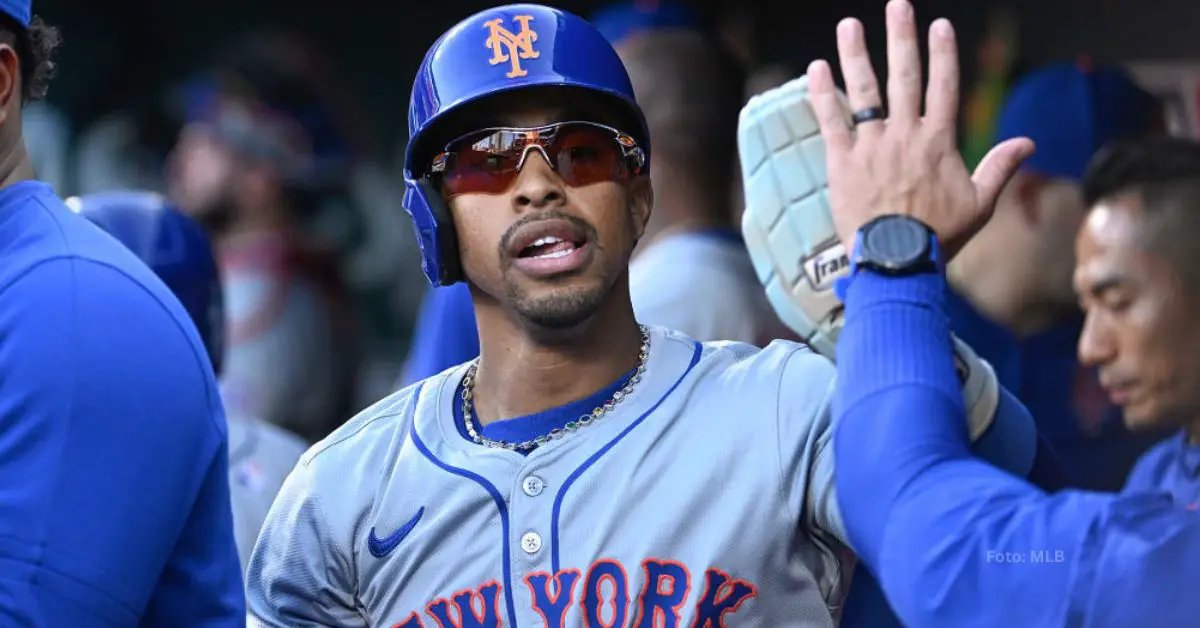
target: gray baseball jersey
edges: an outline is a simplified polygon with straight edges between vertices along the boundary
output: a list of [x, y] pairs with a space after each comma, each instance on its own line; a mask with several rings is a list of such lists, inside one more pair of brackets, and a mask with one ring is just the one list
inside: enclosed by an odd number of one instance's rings
[[739, 342], [702, 344], [675, 332], [653, 327], [644, 379], [602, 419], [527, 455], [482, 447], [463, 438], [454, 423], [453, 406], [466, 367], [457, 367], [394, 394], [360, 414], [307, 453], [285, 483], [261, 533], [246, 577], [251, 626], [405, 626], [676, 626], [830, 626], [845, 583], [844, 532], [835, 503], [829, 406], [835, 370], [831, 363], [801, 345], [778, 341], [761, 350]]
[[[670, 233], [652, 242], [631, 261], [629, 268], [630, 294], [637, 320], [678, 330], [698, 340], [729, 340], [764, 346], [774, 339], [795, 337], [794, 333], [783, 325], [771, 307], [744, 244], [724, 232], [691, 232]], [[677, 260], [688, 260], [683, 265]]]
[[252, 550], [271, 506], [285, 479], [307, 449], [307, 444], [300, 438], [280, 428], [261, 421], [230, 416], [228, 421], [229, 429], [229, 470], [235, 537], [243, 572], [247, 568]]

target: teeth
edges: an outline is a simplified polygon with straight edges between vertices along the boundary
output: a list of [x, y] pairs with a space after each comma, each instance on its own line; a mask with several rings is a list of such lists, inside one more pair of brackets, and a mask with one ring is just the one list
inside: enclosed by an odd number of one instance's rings
[[541, 246], [556, 244], [563, 241], [559, 238], [551, 236], [547, 236], [538, 239], [530, 245], [534, 247]]
[[546, 259], [550, 259], [563, 257], [568, 255], [572, 253], [574, 249], [567, 250], [563, 249], [565, 250], [561, 250], [535, 256], [537, 258]]

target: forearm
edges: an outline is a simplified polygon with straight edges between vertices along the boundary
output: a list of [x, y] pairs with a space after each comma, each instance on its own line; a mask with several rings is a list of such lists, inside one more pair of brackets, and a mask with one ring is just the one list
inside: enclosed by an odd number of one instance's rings
[[877, 570], [891, 606], [907, 626], [1070, 626], [1188, 625], [1200, 610], [1200, 602], [1177, 583], [1195, 581], [1200, 571], [1193, 561], [1180, 559], [1200, 549], [1200, 517], [1174, 507], [1166, 494], [1146, 493], [1122, 497], [1099, 493], [1066, 490], [1049, 497], [1024, 482], [974, 459], [964, 458], [934, 463], [913, 479], [892, 509]]
[[[966, 608], [982, 617], [1013, 617], [1006, 596], [979, 596], [980, 586], [1005, 589], [1029, 578], [1031, 572], [1000, 563], [1006, 552], [1029, 557], [1034, 550], [1061, 550], [1073, 559], [1041, 565], [1045, 576], [1049, 570], [1068, 570], [1080, 555], [1081, 533], [1062, 518], [1021, 516], [1022, 509], [1046, 499], [1043, 493], [1026, 482], [974, 459], [968, 450], [962, 405], [953, 368], [948, 321], [940, 309], [943, 279], [937, 275], [892, 279], [863, 274], [855, 279], [846, 296], [847, 323], [839, 342], [839, 388], [835, 403], [839, 498], [849, 534], [864, 561], [878, 574], [898, 614], [907, 622], [927, 621], [935, 614], [940, 622]], [[1063, 607], [1070, 573], [1052, 576], [1020, 613], [1044, 619]]]
[[[955, 372], [948, 324], [940, 309], [943, 278], [933, 275], [902, 279], [887, 279], [864, 273], [852, 280], [846, 298], [846, 321], [838, 345], [838, 386], [834, 397], [835, 455], [838, 462], [838, 495], [850, 540], [859, 556], [870, 565], [877, 566], [884, 527], [894, 503], [910, 481], [926, 467], [942, 459], [968, 455], [965, 411]], [[892, 451], [891, 443], [905, 442], [905, 451]]]

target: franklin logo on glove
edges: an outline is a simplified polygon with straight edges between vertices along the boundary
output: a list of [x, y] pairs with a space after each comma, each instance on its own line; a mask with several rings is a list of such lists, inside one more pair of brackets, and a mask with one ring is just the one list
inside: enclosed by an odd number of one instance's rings
[[819, 291], [827, 291], [833, 288], [834, 280], [845, 275], [849, 269], [849, 260], [844, 245], [839, 241], [835, 240], [809, 258], [805, 259], [802, 264], [805, 275], [813, 289]]

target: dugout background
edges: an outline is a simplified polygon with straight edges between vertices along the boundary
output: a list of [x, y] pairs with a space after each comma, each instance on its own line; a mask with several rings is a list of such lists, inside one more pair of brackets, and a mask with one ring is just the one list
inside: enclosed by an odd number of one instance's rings
[[[160, 187], [162, 160], [177, 138], [179, 121], [166, 96], [203, 67], [222, 44], [247, 34], [275, 30], [298, 32], [314, 41], [343, 80], [352, 144], [359, 159], [353, 179], [352, 202], [311, 226], [338, 250], [341, 269], [351, 286], [361, 315], [366, 350], [360, 383], [362, 406], [391, 391], [411, 340], [412, 326], [426, 288], [410, 224], [400, 204], [403, 192], [399, 175], [409, 88], [422, 54], [440, 33], [465, 16], [504, 0], [459, 0], [423, 2], [396, 0], [33, 0], [36, 12], [63, 31], [59, 76], [50, 88], [49, 105], [27, 113], [25, 123], [43, 116], [27, 137], [39, 174], [65, 195], [123, 187]], [[1169, 99], [1179, 119], [1177, 130], [1200, 135], [1200, 13], [1200, 0], [913, 0], [923, 24], [943, 15], [957, 24], [963, 56], [964, 95], [984, 93], [964, 118], [964, 154], [976, 160], [990, 144], [990, 119], [1000, 94], [975, 84], [998, 5], [1008, 7], [1017, 25], [1016, 55], [1027, 66], [1089, 54], [1095, 61], [1137, 63], [1141, 78]], [[676, 0], [691, 3], [719, 25], [738, 13], [749, 25], [746, 44], [754, 49], [755, 65], [784, 64], [785, 75], [797, 76], [812, 58], [835, 55], [834, 28], [839, 18], [852, 14], [864, 20], [874, 51], [883, 53], [883, 0]], [[612, 0], [567, 0], [557, 5], [586, 16]]]
[[[64, 30], [60, 75], [51, 89], [50, 101], [65, 111], [75, 131], [106, 113], [145, 101], [204, 61], [214, 44], [243, 33], [278, 27], [299, 30], [319, 42], [346, 77], [350, 90], [365, 112], [376, 155], [392, 157], [402, 141], [407, 93], [421, 54], [440, 32], [471, 12], [496, 3], [483, 1], [415, 2], [408, 0], [351, 0], [298, 2], [277, 0], [34, 0], [35, 11]], [[1088, 53], [1098, 60], [1184, 60], [1200, 56], [1200, 3], [1195, 0], [1007, 0], [1020, 22], [1020, 57], [1033, 64]], [[807, 60], [834, 52], [833, 29], [838, 17], [854, 13], [866, 22], [872, 38], [882, 48], [882, 0], [787, 1], [783, 0], [692, 0], [709, 15], [718, 16], [740, 6], [756, 19], [754, 41], [764, 62], [784, 62], [798, 71]], [[969, 77], [974, 68], [972, 49], [984, 30], [990, 6], [998, 2], [979, 0], [914, 0], [923, 22], [939, 16], [950, 17], [958, 26], [964, 50], [964, 70]], [[556, 3], [562, 7], [586, 15], [605, 2], [582, 0]]]

